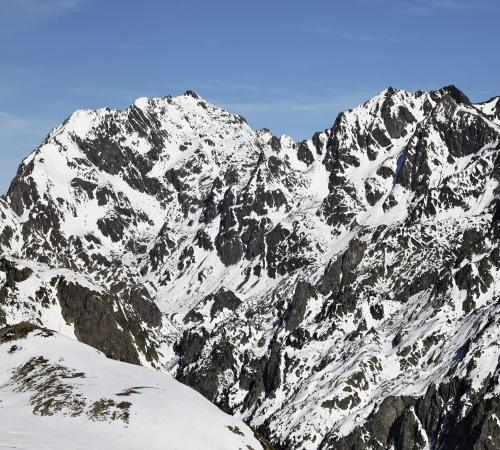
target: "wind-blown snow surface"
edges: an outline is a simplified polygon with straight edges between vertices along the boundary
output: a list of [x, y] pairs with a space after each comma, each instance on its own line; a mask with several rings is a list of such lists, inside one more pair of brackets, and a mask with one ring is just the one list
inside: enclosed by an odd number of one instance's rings
[[250, 429], [240, 421], [222, 412], [199, 394], [165, 374], [141, 367], [114, 361], [92, 348], [63, 336], [40, 330], [36, 330], [21, 338], [0, 343], [0, 444], [2, 448], [59, 450], [76, 449], [132, 449], [235, 449], [262, 448]]
[[500, 443], [498, 399], [498, 299], [500, 260], [499, 244], [500, 112], [498, 97], [476, 105], [452, 85], [436, 91], [412, 93], [389, 88], [362, 105], [339, 115], [331, 128], [297, 144], [289, 136], [274, 137], [269, 130], [252, 131], [243, 119], [209, 104], [194, 93], [160, 99], [139, 99], [126, 110], [78, 111], [50, 133], [42, 145], [23, 161], [5, 199], [0, 200], [1, 271], [5, 274], [0, 291], [0, 321], [32, 320], [93, 346], [111, 358], [168, 371], [225, 410], [240, 415], [280, 448], [402, 448], [414, 441], [416, 448], [493, 448]]

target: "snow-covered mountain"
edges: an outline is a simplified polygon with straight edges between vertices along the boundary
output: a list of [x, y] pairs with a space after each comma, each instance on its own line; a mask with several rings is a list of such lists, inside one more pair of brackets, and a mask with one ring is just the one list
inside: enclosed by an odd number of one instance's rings
[[297, 144], [288, 136], [276, 137], [268, 130], [253, 131], [242, 118], [207, 103], [195, 93], [160, 99], [138, 99], [127, 110], [78, 111], [68, 118], [21, 164], [6, 197], [0, 200], [0, 275], [0, 321], [10, 324], [29, 320], [93, 346], [110, 358], [169, 372], [226, 411], [241, 417], [279, 448], [379, 449], [496, 448], [500, 447], [499, 326], [500, 213], [498, 184], [500, 180], [500, 97], [475, 105], [453, 85], [436, 91], [411, 93], [389, 88], [360, 106], [339, 115], [331, 128]]
[[23, 323], [0, 330], [0, 446], [6, 448], [59, 450], [146, 449], [257, 449], [262, 447], [252, 431], [240, 421], [222, 412], [196, 392], [176, 381], [171, 376], [138, 366], [134, 366], [114, 361], [92, 348], [46, 329], [42, 329], [28, 323]]

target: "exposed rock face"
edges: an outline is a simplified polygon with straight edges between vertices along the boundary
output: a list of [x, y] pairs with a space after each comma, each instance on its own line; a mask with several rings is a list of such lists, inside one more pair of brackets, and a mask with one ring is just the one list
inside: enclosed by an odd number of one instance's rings
[[47, 336], [51, 336], [53, 333], [49, 330], [28, 322], [23, 322], [9, 326], [0, 329], [0, 343], [3, 344], [25, 338], [28, 334], [36, 330], [40, 330]]
[[222, 289], [213, 295], [213, 303], [210, 310], [210, 315], [212, 319], [220, 312], [226, 309], [233, 311], [241, 304], [241, 301], [233, 292]]
[[436, 91], [411, 93], [389, 88], [357, 108], [339, 114], [331, 128], [297, 144], [289, 136], [275, 137], [268, 130], [252, 131], [243, 119], [214, 107], [192, 92], [176, 98], [140, 99], [125, 111], [79, 111], [66, 120], [20, 167], [6, 197], [0, 200], [0, 323], [13, 323], [22, 318], [73, 335], [116, 359], [167, 370], [228, 412], [237, 412], [280, 449], [445, 448], [498, 448], [499, 354], [498, 339], [500, 247], [500, 102], [498, 97], [477, 105], [451, 85]]
[[15, 287], [16, 283], [22, 282], [29, 278], [32, 273], [32, 270], [26, 267], [19, 268], [17, 265], [8, 260], [4, 258], [0, 258], [0, 271], [5, 273], [4, 287], [8, 287], [12, 288]]
[[326, 435], [319, 448], [352, 449], [362, 449], [366, 448], [383, 449], [393, 447], [408, 450], [429, 448], [431, 444], [433, 448], [460, 449], [496, 449], [500, 440], [500, 429], [496, 419], [500, 411], [500, 403], [498, 397], [492, 391], [493, 386], [489, 383], [476, 393], [465, 380], [453, 379], [438, 386], [430, 385], [424, 396], [418, 398], [410, 397], [387, 397], [369, 417], [367, 423], [362, 427], [356, 429], [348, 435], [340, 438]]
[[293, 331], [300, 326], [305, 314], [308, 300], [312, 297], [316, 298], [314, 291], [309, 283], [300, 281], [296, 286], [294, 295], [285, 315], [285, 326], [288, 331]]
[[57, 293], [63, 317], [67, 323], [74, 324], [75, 335], [79, 340], [100, 350], [108, 357], [122, 361], [138, 364], [139, 360], [137, 352], [134, 347], [131, 334], [126, 326], [127, 321], [123, 312], [119, 309], [119, 305], [113, 297], [108, 295], [101, 295], [77, 284], [68, 283], [64, 280], [57, 280]]

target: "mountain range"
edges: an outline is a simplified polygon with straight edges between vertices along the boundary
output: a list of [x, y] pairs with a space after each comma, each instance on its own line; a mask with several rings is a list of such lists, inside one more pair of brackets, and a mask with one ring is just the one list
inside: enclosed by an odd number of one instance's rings
[[[92, 423], [92, 431], [82, 448], [120, 448], [118, 435], [132, 448], [161, 448], [390, 449], [500, 449], [500, 276], [500, 97], [478, 104], [452, 85], [438, 90], [411, 92], [388, 88], [360, 106], [339, 114], [332, 126], [303, 141], [251, 129], [244, 118], [210, 104], [191, 90], [179, 97], [140, 98], [125, 110], [79, 110], [50, 132], [40, 146], [23, 161], [0, 204], [0, 359], [0, 443], [33, 442], [50, 429], [65, 428], [59, 448], [67, 448], [77, 432]], [[190, 424], [187, 438], [181, 417]]]

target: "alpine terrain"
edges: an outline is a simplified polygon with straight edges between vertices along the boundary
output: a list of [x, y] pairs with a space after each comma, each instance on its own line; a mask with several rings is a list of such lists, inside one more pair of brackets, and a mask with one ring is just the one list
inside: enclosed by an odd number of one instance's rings
[[179, 97], [140, 98], [124, 111], [105, 109], [76, 111], [22, 162], [6, 196], [0, 198], [0, 334], [0, 445], [37, 448], [87, 448], [398, 449], [499, 449], [500, 437], [500, 97], [475, 105], [453, 85], [434, 91], [412, 93], [390, 88], [354, 109], [339, 114], [332, 126], [299, 143], [266, 130], [253, 131], [242, 118], [208, 103], [191, 90]]

